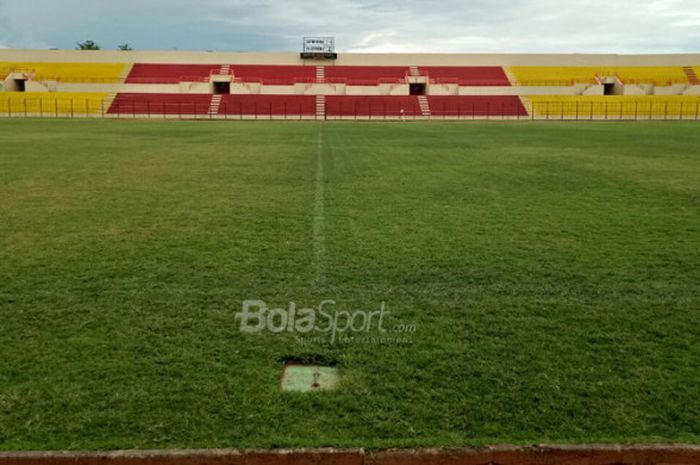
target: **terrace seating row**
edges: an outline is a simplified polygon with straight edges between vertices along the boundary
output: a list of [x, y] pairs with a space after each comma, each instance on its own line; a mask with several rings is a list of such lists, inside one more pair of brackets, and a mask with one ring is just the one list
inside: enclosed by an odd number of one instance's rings
[[697, 118], [700, 114], [700, 97], [688, 96], [540, 96], [526, 97], [530, 113], [537, 117], [584, 117], [588, 116], [605, 117], [642, 117], [646, 116], [661, 117], [678, 117]]
[[[112, 114], [165, 114], [202, 115], [213, 111], [220, 115], [317, 115], [316, 96], [300, 95], [223, 95], [219, 103], [212, 107], [212, 94], [151, 94], [119, 93], [108, 110]], [[429, 111], [421, 108], [418, 97], [414, 96], [326, 96], [325, 114], [329, 116], [426, 116], [430, 114], [440, 116], [523, 116], [528, 114], [518, 96], [427, 96]]]
[[428, 107], [422, 109], [417, 97], [413, 96], [328, 96], [327, 101], [327, 108], [326, 113], [330, 116], [380, 116], [384, 115], [391, 116], [429, 116], [526, 116], [527, 112], [519, 98], [514, 96], [427, 96]]
[[155, 114], [176, 115], [180, 114], [189, 115], [200, 115], [209, 113], [212, 98], [212, 94], [174, 94], [128, 93], [118, 93], [112, 103], [108, 112], [110, 114]]
[[[291, 85], [295, 83], [315, 82], [317, 78], [317, 66], [248, 65], [195, 64], [135, 64], [125, 82], [134, 84], [139, 83], [167, 84], [195, 80], [207, 80], [211, 74], [233, 74], [237, 80], [248, 82], [260, 82], [271, 85]], [[350, 85], [376, 85], [383, 82], [403, 82], [407, 76], [426, 76], [436, 83], [453, 83], [465, 85], [481, 85], [508, 86], [510, 83], [502, 67], [462, 67], [458, 66], [424, 67], [393, 66], [333, 66], [324, 66], [324, 75], [323, 82], [334, 83], [346, 83]]]
[[316, 68], [312, 66], [251, 65], [192, 64], [135, 64], [125, 83], [137, 84], [162, 84], [177, 83], [183, 81], [206, 81], [213, 74], [232, 74], [238, 79], [245, 81], [259, 81], [266, 84], [285, 85], [291, 85], [297, 82], [312, 82], [316, 75]]
[[118, 83], [127, 72], [130, 65], [119, 63], [57, 63], [35, 62], [1, 62], [0, 67], [0, 77], [5, 77], [11, 73], [25, 73], [31, 75], [33, 80], [42, 81], [57, 81], [73, 83]]
[[597, 78], [616, 77], [624, 83], [632, 84], [636, 83], [643, 84], [667, 85], [675, 83], [689, 83], [688, 78], [682, 67], [551, 67], [531, 66], [519, 67], [510, 67], [510, 72], [516, 84], [529, 85], [551, 85], [558, 82], [563, 84], [580, 83], [595, 83]]
[[104, 102], [107, 94], [103, 93], [67, 93], [27, 92], [2, 92], [0, 96], [0, 114], [30, 114], [68, 116], [75, 114], [99, 114], [106, 110]]

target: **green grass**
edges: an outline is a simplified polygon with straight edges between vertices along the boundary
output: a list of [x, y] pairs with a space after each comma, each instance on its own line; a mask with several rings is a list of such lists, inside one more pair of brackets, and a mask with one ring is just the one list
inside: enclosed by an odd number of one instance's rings
[[[0, 450], [193, 447], [410, 446], [461, 446], [497, 443], [700, 442], [700, 127], [695, 123], [266, 123], [1, 120], [0, 135]], [[300, 343], [293, 333], [241, 334], [235, 315], [244, 299], [261, 299], [277, 306], [312, 306], [333, 298], [337, 309], [375, 310], [385, 300], [392, 323], [416, 324], [409, 343], [363, 344]], [[312, 354], [336, 361], [342, 374], [341, 388], [334, 393], [284, 394], [278, 389], [282, 358]]]

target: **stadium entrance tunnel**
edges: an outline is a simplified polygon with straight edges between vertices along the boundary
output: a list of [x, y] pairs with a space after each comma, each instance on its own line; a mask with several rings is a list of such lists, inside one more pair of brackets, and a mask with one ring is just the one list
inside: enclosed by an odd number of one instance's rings
[[26, 79], [22, 78], [9, 78], [5, 81], [4, 90], [10, 92], [26, 92]]
[[615, 82], [607, 82], [603, 84], [604, 91], [604, 95], [607, 96], [624, 95], [624, 86]]
[[213, 82], [213, 93], [216, 94], [230, 94], [231, 92], [231, 86], [230, 82], [226, 81], [222, 81], [220, 82]]
[[426, 95], [426, 84], [424, 83], [411, 83], [409, 86], [409, 94], [413, 96], [422, 96]]

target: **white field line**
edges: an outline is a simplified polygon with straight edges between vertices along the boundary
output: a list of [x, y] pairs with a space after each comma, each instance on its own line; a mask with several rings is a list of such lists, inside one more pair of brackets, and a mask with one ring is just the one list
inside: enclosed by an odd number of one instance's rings
[[324, 278], [323, 271], [323, 260], [325, 253], [324, 218], [324, 183], [323, 160], [323, 144], [322, 129], [318, 133], [316, 157], [316, 167], [313, 218], [313, 235], [312, 239], [313, 247], [313, 256], [314, 282], [317, 286], [322, 283]]

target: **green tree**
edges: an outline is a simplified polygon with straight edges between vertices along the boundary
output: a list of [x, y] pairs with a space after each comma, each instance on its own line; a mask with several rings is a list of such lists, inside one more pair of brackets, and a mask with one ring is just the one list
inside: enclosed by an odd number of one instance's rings
[[77, 45], [76, 49], [79, 50], [99, 50], [102, 48], [101, 47], [91, 40], [87, 40], [83, 42], [78, 42]]
[[119, 45], [118, 44], [118, 49], [122, 51], [131, 51], [134, 49], [127, 43]]

